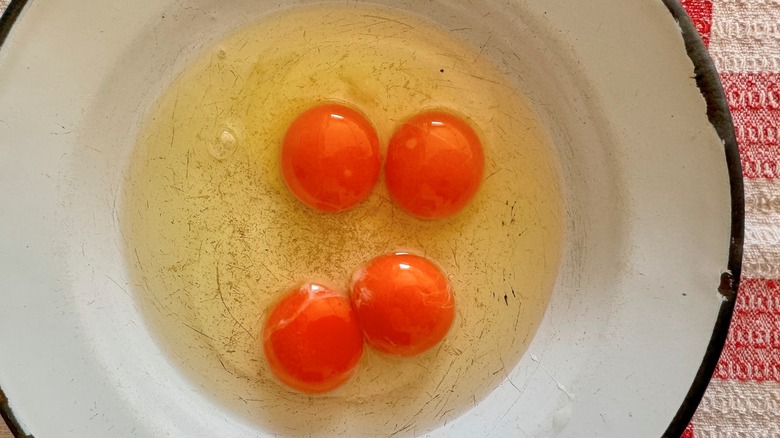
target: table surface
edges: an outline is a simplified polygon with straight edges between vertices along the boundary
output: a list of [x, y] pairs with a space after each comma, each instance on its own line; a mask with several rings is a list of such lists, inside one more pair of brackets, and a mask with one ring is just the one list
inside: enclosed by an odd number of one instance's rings
[[[710, 386], [684, 437], [780, 437], [780, 0], [682, 0], [708, 47], [721, 76], [734, 121], [741, 154], [745, 183], [746, 231], [743, 276], [729, 337]], [[10, 438], [11, 434], [0, 423], [0, 438]], [[10, 0], [0, 0], [0, 11], [4, 10]]]

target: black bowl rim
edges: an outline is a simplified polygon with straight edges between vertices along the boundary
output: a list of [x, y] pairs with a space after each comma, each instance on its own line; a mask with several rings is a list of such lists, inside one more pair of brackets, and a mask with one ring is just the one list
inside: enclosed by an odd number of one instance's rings
[[[687, 54], [693, 63], [696, 83], [706, 102], [708, 119], [723, 142], [730, 186], [731, 206], [731, 231], [727, 269], [721, 276], [718, 288], [722, 300], [714, 328], [704, 356], [693, 382], [679, 408], [663, 435], [664, 438], [677, 438], [684, 433], [705, 393], [713, 375], [726, 341], [735, 306], [741, 276], [744, 236], [744, 193], [742, 169], [734, 127], [727, 99], [715, 65], [691, 19], [679, 0], [662, 0], [681, 30]], [[28, 1], [24, 0], [12, 0], [0, 19], [0, 49]], [[15, 437], [34, 438], [24, 432], [10, 407], [9, 402], [0, 385], [0, 414]]]
[[714, 328], [701, 364], [683, 402], [662, 437], [679, 437], [684, 433], [704, 395], [716, 368], [727, 338], [736, 303], [741, 276], [744, 236], [744, 194], [743, 175], [737, 140], [727, 98], [714, 63], [691, 19], [682, 5], [678, 0], [662, 0], [677, 22], [682, 32], [686, 50], [693, 63], [696, 82], [706, 102], [708, 118], [723, 143], [730, 185], [731, 207], [731, 231], [727, 269], [721, 276], [718, 290], [721, 295], [722, 300]]

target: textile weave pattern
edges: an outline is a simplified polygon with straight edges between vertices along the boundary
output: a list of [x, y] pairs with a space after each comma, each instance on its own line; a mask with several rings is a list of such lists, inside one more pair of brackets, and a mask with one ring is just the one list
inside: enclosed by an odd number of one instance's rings
[[742, 282], [728, 339], [712, 381], [686, 434], [690, 438], [780, 437], [780, 137], [778, 129], [780, 125], [780, 0], [683, 0], [683, 4], [693, 19], [719, 71], [734, 121], [744, 175], [745, 189], [745, 240]]

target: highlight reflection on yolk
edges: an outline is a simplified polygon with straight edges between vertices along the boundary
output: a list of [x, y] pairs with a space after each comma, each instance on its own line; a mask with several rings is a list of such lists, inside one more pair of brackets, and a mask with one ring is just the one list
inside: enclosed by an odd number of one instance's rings
[[350, 298], [367, 340], [371, 346], [387, 354], [399, 356], [411, 356], [424, 352], [437, 344], [445, 337], [451, 326], [455, 315], [454, 295], [444, 273], [432, 262], [420, 256], [407, 253], [391, 253], [374, 258], [354, 276]]
[[478, 190], [483, 175], [484, 161], [482, 144], [473, 129], [459, 117], [442, 111], [432, 111], [420, 114], [403, 123], [393, 136], [388, 147], [386, 169], [387, 185], [393, 200], [408, 213], [423, 219], [439, 219], [452, 215], [464, 208]]
[[283, 141], [281, 158], [282, 172], [285, 182], [294, 195], [304, 204], [324, 212], [339, 212], [355, 206], [368, 196], [376, 183], [380, 168], [379, 140], [375, 130], [369, 121], [356, 110], [337, 104], [323, 104], [308, 109], [298, 116], [289, 127]]
[[264, 325], [263, 336], [264, 353], [271, 370], [278, 379], [293, 388], [308, 393], [319, 393], [332, 390], [344, 383], [352, 376], [362, 356], [364, 342], [362, 333], [356, 317], [346, 296], [331, 288], [315, 283], [306, 283], [292, 290], [273, 308]]

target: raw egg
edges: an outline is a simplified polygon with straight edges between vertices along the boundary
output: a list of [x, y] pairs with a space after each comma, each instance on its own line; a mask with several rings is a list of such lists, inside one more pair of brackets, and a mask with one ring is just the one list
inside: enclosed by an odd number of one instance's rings
[[263, 347], [270, 369], [277, 378], [292, 388], [309, 393], [320, 393], [333, 390], [348, 380], [353, 374], [362, 356], [364, 340], [358, 321], [345, 295], [332, 288], [315, 283], [306, 283], [289, 292], [273, 309], [265, 322], [263, 334]]
[[379, 141], [376, 131], [366, 117], [354, 109], [338, 104], [322, 104], [306, 110], [296, 118], [288, 128], [283, 141], [281, 159], [282, 172], [286, 185], [301, 202], [322, 212], [339, 212], [353, 207], [365, 199], [371, 192], [378, 178], [380, 167]]
[[454, 295], [446, 277], [434, 263], [420, 256], [407, 253], [392, 253], [376, 257], [354, 275], [350, 298], [367, 340], [371, 346], [384, 353], [399, 356], [412, 356], [424, 352], [439, 343], [449, 331], [455, 315]]
[[474, 130], [461, 118], [443, 111], [429, 111], [415, 116], [403, 123], [393, 136], [388, 147], [386, 168], [387, 184], [391, 196], [398, 205], [412, 215], [425, 219], [440, 219], [457, 213], [468, 203], [478, 190], [483, 175], [484, 159], [482, 144]]
[[[363, 2], [308, 3], [275, 12], [264, 9], [263, 18], [233, 28], [228, 19], [213, 43], [167, 64], [147, 94], [124, 102], [131, 113], [159, 90], [164, 90], [142, 120], [116, 208], [134, 291], [151, 335], [188, 384], [203, 390], [216, 407], [253, 428], [289, 435], [388, 436], [411, 422], [421, 435], [471, 408], [506, 378], [498, 369], [511, 369], [523, 355], [544, 315], [557, 274], [566, 219], [555, 145], [519, 83], [496, 67], [493, 46], [503, 40], [494, 37], [483, 53], [468, 41], [484, 44], [482, 29], [441, 26], [409, 11]], [[323, 398], [305, 396], [283, 384], [267, 364], [262, 326], [297, 279], [327, 278], [348, 284], [352, 274], [374, 257], [399, 248], [411, 249], [440, 265], [457, 297], [457, 316], [441, 345], [406, 360], [367, 350], [352, 378]], [[390, 196], [382, 174], [368, 196], [352, 208], [333, 215], [304, 205], [288, 188], [280, 164], [285, 136], [297, 117], [320, 104], [335, 104], [355, 110], [377, 130], [381, 155], [379, 170], [384, 173], [389, 141], [405, 120], [434, 108], [461, 118], [477, 133], [485, 152], [484, 174], [476, 194], [461, 212], [442, 220], [421, 220], [402, 210]], [[138, 79], [133, 69], [117, 69], [106, 85], [111, 94], [122, 95], [122, 85]], [[89, 108], [89, 119], [102, 120], [105, 107]], [[79, 159], [73, 162], [85, 175], [95, 171]], [[124, 133], [127, 127], [112, 118], [105, 128], [112, 126]], [[509, 65], [522, 65], [507, 49]], [[428, 2], [407, 2], [418, 10]]]

